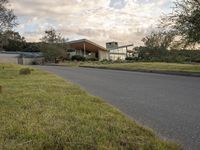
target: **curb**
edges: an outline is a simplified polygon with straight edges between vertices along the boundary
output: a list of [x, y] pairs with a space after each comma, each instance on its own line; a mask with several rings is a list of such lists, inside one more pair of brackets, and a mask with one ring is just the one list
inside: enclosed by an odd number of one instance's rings
[[78, 67], [85, 68], [90, 68], [97, 69], [112, 70], [124, 71], [135, 72], [150, 73], [162, 74], [173, 75], [181, 76], [196, 77], [200, 77], [200, 73], [194, 73], [182, 72], [170, 71], [166, 71], [150, 70], [144, 70], [140, 69], [130, 70], [128, 69], [114, 68], [98, 67], [86, 66], [85, 66], [80, 66]]

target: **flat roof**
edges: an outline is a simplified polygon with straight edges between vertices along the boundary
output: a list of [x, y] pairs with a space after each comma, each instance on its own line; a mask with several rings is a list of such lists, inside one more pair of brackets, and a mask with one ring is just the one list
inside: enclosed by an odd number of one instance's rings
[[124, 48], [134, 46], [133, 44], [131, 44], [127, 45], [120, 46], [117, 48]]
[[43, 53], [41, 52], [28, 52], [14, 51], [2, 51], [1, 50], [0, 55], [6, 56], [10, 56], [8, 55], [13, 56], [11, 55], [15, 56], [19, 56], [30, 57], [43, 57]]
[[14, 57], [15, 58], [20, 57], [20, 54], [10, 54], [12, 53], [8, 54], [4, 53], [0, 53], [0, 57]]

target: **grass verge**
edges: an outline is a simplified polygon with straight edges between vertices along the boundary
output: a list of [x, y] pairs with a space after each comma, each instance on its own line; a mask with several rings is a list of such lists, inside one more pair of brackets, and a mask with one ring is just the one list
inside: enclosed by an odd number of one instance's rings
[[124, 70], [139, 71], [158, 71], [165, 72], [163, 71], [174, 72], [192, 73], [200, 74], [200, 64], [186, 64], [168, 63], [158, 63], [146, 62], [148, 63], [140, 62], [136, 62], [134, 63], [117, 63], [109, 64], [93, 63], [89, 63], [81, 65], [79, 66], [88, 67], [100, 68], [115, 69], [120, 69]]
[[19, 75], [19, 71], [23, 66], [7, 65], [0, 65], [0, 84], [2, 87], [2, 91], [0, 94], [0, 149], [48, 149], [57, 150], [64, 149], [71, 150], [75, 149], [100, 150], [118, 150], [116, 149], [124, 150], [128, 149], [135, 150], [179, 150], [181, 149], [179, 145], [166, 141], [160, 139], [150, 130], [138, 125], [134, 122], [126, 117], [119, 111], [98, 98], [90, 95], [79, 87], [68, 82], [54, 75], [35, 69], [33, 69], [30, 75]]

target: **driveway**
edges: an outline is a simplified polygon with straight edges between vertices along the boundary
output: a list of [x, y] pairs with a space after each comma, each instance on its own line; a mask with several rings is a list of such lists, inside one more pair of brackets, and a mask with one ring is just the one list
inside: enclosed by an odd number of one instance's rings
[[38, 66], [38, 68], [54, 73], [81, 86], [94, 95], [99, 96], [106, 100], [109, 103], [115, 106], [127, 115], [142, 124], [155, 130], [160, 136], [174, 140], [182, 144], [186, 150], [200, 150], [200, 78], [196, 77], [192, 77], [146, 73], [133, 72], [97, 69], [81, 68], [71, 68], [56, 66]]

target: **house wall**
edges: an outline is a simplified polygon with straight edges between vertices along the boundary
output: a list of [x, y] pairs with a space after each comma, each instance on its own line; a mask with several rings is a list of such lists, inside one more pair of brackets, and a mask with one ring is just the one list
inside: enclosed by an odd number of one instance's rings
[[15, 54], [0, 54], [0, 63], [13, 64], [18, 64], [27, 65], [31, 65], [34, 61], [38, 64], [42, 64], [44, 63], [44, 59], [43, 57], [31, 58], [23, 58], [19, 56], [21, 55]]
[[0, 54], [0, 63], [14, 64], [18, 64], [18, 60], [19, 56], [17, 55], [10, 55], [4, 54]]
[[110, 54], [110, 59], [113, 60], [119, 60], [117, 59], [121, 60], [125, 60], [126, 58], [126, 54], [121, 54], [115, 53], [117, 54]]
[[99, 49], [99, 59], [100, 61], [106, 59], [108, 60], [109, 58], [109, 53], [106, 51], [100, 51]]
[[26, 65], [32, 65], [34, 61], [35, 62], [38, 64], [43, 64], [44, 62], [44, 58], [43, 57], [39, 57], [37, 58], [23, 58], [23, 64]]

